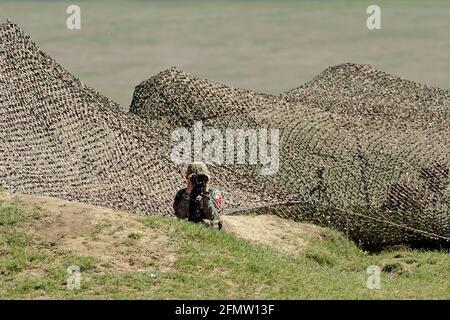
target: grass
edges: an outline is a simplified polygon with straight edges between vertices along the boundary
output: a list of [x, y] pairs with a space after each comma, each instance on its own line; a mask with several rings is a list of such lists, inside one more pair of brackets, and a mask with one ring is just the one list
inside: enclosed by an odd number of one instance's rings
[[128, 236], [128, 238], [135, 240], [138, 240], [142, 238], [142, 234], [134, 232], [132, 234], [131, 232]]
[[[364, 252], [338, 232], [326, 230], [320, 239], [312, 241], [302, 256], [290, 256], [236, 237], [231, 234], [208, 229], [202, 226], [162, 217], [135, 217], [150, 233], [163, 231], [169, 238], [176, 251], [176, 261], [168, 272], [156, 269], [139, 272], [111, 272], [99, 270], [95, 257], [75, 255], [68, 251], [54, 252], [35, 239], [29, 231], [34, 221], [45, 215], [34, 212], [27, 212], [16, 206], [0, 205], [0, 298], [7, 299], [39, 298], [80, 299], [90, 298], [99, 299], [168, 299], [211, 299], [215, 298], [236, 299], [254, 298], [267, 299], [416, 299], [450, 299], [450, 283], [442, 280], [449, 274], [450, 253], [442, 251], [425, 251], [404, 249], [387, 251], [377, 254]], [[367, 267], [377, 265], [382, 269], [380, 290], [370, 290], [365, 285]], [[81, 273], [81, 289], [67, 290], [68, 266], [77, 265]], [[128, 241], [140, 241], [142, 233], [128, 233]]]

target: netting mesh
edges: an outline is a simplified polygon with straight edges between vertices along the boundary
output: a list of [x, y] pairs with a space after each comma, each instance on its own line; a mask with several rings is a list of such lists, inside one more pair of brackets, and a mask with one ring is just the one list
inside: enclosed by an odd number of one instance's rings
[[150, 125], [172, 130], [179, 126], [191, 126], [200, 119], [205, 127], [222, 128], [276, 128], [280, 130], [280, 170], [273, 176], [260, 176], [260, 167], [252, 165], [233, 167], [235, 171], [273, 185], [285, 203], [247, 211], [261, 213], [266, 212], [297, 220], [310, 221], [342, 230], [355, 240], [367, 244], [421, 242], [436, 239], [444, 241], [450, 231], [449, 128], [446, 121], [450, 111], [448, 91], [424, 86], [389, 75], [364, 65], [345, 64], [330, 68], [306, 85], [279, 96], [271, 96], [232, 88], [195, 77], [174, 68], [165, 71], [140, 84], [136, 89], [130, 111], [146, 119]]
[[[121, 109], [118, 105], [89, 88], [71, 75], [37, 47], [17, 26], [3, 23], [0, 27], [0, 185], [11, 191], [60, 197], [109, 207], [126, 209], [143, 214], [172, 214], [172, 204], [176, 190], [184, 186], [185, 165], [174, 165], [170, 158], [171, 144], [170, 135], [148, 125], [138, 117]], [[226, 169], [218, 167], [211, 170], [231, 207], [255, 205], [272, 201], [261, 184], [256, 191], [243, 186], [255, 184], [251, 177], [240, 177], [236, 173], [231, 181], [226, 178], [231, 174]]]
[[0, 185], [12, 191], [61, 197], [146, 214], [172, 214], [172, 202], [176, 190], [183, 187], [185, 165], [175, 165], [170, 156], [174, 144], [169, 134], [178, 126], [191, 128], [196, 121], [203, 121], [203, 126], [217, 128], [225, 132], [227, 128], [280, 129], [280, 166], [275, 175], [261, 176], [261, 165], [210, 165], [214, 186], [223, 191], [228, 213], [275, 213], [284, 217], [333, 227], [345, 232], [353, 239], [365, 244], [428, 242], [446, 243], [450, 232], [449, 131], [447, 122], [449, 111], [449, 93], [445, 90], [430, 88], [382, 73], [369, 67], [349, 64], [330, 68], [308, 84], [280, 96], [265, 95], [229, 87], [191, 76], [176, 69], [169, 69], [144, 82], [136, 88], [130, 111], [126, 112], [113, 102], [86, 86], [67, 72], [41, 50], [14, 24], [1, 24], [0, 32]]

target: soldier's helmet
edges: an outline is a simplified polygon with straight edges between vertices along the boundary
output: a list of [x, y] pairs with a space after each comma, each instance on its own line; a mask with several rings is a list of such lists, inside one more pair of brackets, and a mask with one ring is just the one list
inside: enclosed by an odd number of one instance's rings
[[187, 169], [186, 176], [186, 177], [192, 174], [200, 175], [204, 174], [205, 175], [209, 175], [209, 171], [205, 163], [201, 162], [194, 162], [190, 164], [189, 164]]

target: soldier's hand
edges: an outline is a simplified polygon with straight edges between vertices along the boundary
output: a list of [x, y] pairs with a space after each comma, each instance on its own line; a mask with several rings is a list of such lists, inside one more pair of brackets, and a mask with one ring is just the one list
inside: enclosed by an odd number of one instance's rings
[[207, 180], [205, 182], [203, 190], [204, 192], [208, 192], [209, 190], [209, 186], [210, 180], [211, 180], [209, 175], [205, 175], [207, 176]]
[[192, 180], [192, 176], [195, 174], [190, 174], [187, 178], [187, 192], [190, 193], [192, 192], [194, 186]]

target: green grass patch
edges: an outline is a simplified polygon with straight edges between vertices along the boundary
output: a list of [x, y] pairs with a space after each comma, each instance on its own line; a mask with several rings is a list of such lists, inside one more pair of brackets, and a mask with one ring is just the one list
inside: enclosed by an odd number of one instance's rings
[[35, 219], [38, 219], [42, 216], [38, 212], [34, 212], [28, 213], [24, 211], [15, 205], [11, 206], [2, 206], [0, 203], [0, 226], [5, 225], [14, 225], [23, 222]]
[[133, 232], [129, 234], [128, 233], [128, 237], [129, 239], [138, 240], [142, 238], [142, 234], [134, 232]]
[[[40, 216], [23, 211], [17, 206], [2, 206], [0, 210], [3, 222], [0, 226], [0, 284], [0, 298], [17, 299], [28, 298], [91, 299], [224, 299], [313, 299], [450, 299], [450, 285], [442, 280], [449, 273], [450, 255], [448, 251], [432, 251], [401, 249], [372, 254], [367, 253], [345, 238], [344, 234], [324, 228], [319, 238], [312, 239], [301, 256], [290, 256], [255, 243], [238, 238], [229, 233], [206, 228], [204, 226], [162, 217], [136, 217], [150, 235], [163, 233], [168, 237], [176, 257], [172, 266], [161, 270], [156, 267], [138, 271], [112, 271], [103, 265], [100, 269], [99, 262], [95, 257], [79, 256], [67, 251], [56, 251], [36, 241], [28, 231], [28, 226]], [[381, 268], [381, 290], [371, 290], [366, 287], [367, 268], [374, 265]], [[69, 275], [67, 268], [76, 265], [80, 270], [82, 286], [78, 289], [67, 289], [67, 283]], [[130, 245], [142, 239], [143, 233], [132, 232], [128, 234], [126, 241], [130, 241]]]

